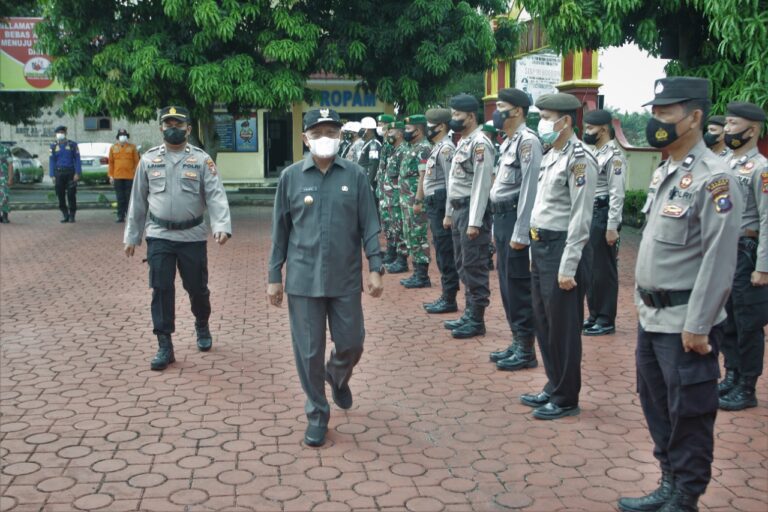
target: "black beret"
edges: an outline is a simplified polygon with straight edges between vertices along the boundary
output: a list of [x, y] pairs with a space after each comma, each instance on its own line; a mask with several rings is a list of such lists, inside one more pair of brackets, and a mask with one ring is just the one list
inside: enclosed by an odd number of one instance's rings
[[738, 117], [752, 121], [764, 122], [766, 119], [766, 114], [762, 109], [753, 103], [743, 102], [732, 102], [727, 104], [727, 113], [729, 116]]
[[479, 103], [477, 99], [473, 96], [468, 94], [460, 94], [451, 98], [450, 103], [451, 108], [457, 111], [472, 113], [476, 113], [479, 108]]
[[583, 119], [584, 123], [592, 125], [606, 125], [611, 123], [612, 118], [612, 114], [606, 110], [599, 109], [590, 111], [584, 114], [584, 118]]
[[56, 133], [62, 132], [66, 133], [67, 132], [67, 128], [65, 126], [61, 125], [60, 125], [56, 127], [54, 131]]
[[425, 114], [428, 123], [435, 124], [440, 124], [449, 123], [451, 119], [451, 113], [449, 109], [440, 108], [436, 108], [427, 110]]
[[726, 119], [725, 116], [719, 115], [714, 115], [709, 118], [707, 122], [707, 125], [717, 125], [723, 127], [724, 127], [726, 123]]
[[329, 123], [337, 125], [337, 126], [342, 128], [343, 124], [337, 112], [333, 110], [324, 108], [322, 109], [314, 109], [307, 112], [304, 116], [303, 125], [304, 123], [304, 132], [315, 126], [322, 123]]
[[160, 113], [160, 121], [161, 123], [167, 119], [176, 119], [183, 122], [188, 122], [190, 117], [188, 109], [181, 107], [173, 106], [169, 106], [162, 109]]
[[656, 80], [654, 88], [655, 98], [642, 106], [653, 105], [669, 105], [684, 102], [690, 100], [700, 100], [698, 99], [710, 100], [709, 89], [710, 82], [709, 79], [689, 77], [670, 77]]
[[122, 128], [118, 130], [116, 138], [122, 135], [129, 137], [129, 134], [125, 128]]
[[555, 93], [553, 94], [546, 94], [539, 97], [536, 102], [535, 106], [540, 109], [562, 112], [568, 112], [577, 110], [581, 108], [581, 102], [573, 95], [566, 93]]
[[529, 107], [531, 103], [529, 96], [524, 92], [518, 89], [512, 88], [506, 88], [498, 91], [497, 99], [515, 106], [524, 107]]

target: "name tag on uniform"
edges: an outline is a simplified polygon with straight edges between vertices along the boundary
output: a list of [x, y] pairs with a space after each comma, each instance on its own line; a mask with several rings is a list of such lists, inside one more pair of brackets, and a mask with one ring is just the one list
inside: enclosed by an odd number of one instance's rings
[[184, 172], [184, 177], [189, 179], [193, 179], [197, 180], [198, 178], [198, 174], [194, 172]]
[[314, 192], [318, 190], [319, 189], [315, 186], [307, 186], [309, 187], [304, 187], [302, 188], [302, 192]]

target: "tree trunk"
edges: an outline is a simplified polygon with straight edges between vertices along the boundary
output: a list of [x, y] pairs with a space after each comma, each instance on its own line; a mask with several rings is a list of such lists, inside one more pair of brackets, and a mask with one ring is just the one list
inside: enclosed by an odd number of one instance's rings
[[199, 146], [216, 161], [218, 149], [218, 137], [216, 136], [215, 123], [213, 112], [213, 107], [210, 107], [205, 115], [195, 122], [194, 121], [192, 127], [191, 140], [192, 144]]

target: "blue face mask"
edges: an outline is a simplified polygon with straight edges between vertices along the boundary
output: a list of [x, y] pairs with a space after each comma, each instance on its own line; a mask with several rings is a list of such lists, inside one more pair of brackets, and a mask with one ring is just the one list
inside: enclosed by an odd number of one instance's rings
[[504, 123], [510, 116], [510, 111], [501, 111], [497, 110], [493, 112], [493, 126], [498, 130], [503, 130]]

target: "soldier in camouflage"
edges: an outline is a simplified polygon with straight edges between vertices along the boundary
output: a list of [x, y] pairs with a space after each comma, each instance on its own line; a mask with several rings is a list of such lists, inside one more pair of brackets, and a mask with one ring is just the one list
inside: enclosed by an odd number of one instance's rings
[[382, 114], [377, 117], [377, 134], [384, 139], [381, 148], [376, 177], [376, 197], [379, 202], [379, 210], [383, 232], [384, 232], [387, 240], [387, 249], [382, 262], [386, 265], [394, 263], [396, 256], [396, 242], [388, 237], [391, 232], [390, 202], [391, 198], [385, 192], [386, 172], [386, 168], [389, 157], [394, 153], [394, 136], [390, 142], [389, 129], [389, 124], [395, 121], [394, 115], [386, 114]]
[[394, 262], [386, 266], [386, 271], [391, 274], [408, 272], [408, 251], [403, 235], [403, 220], [400, 202], [399, 177], [401, 163], [408, 150], [409, 145], [404, 140], [404, 123], [400, 121], [390, 124], [388, 135], [394, 148], [392, 155], [388, 157], [384, 175], [385, 182], [383, 188], [385, 195], [388, 195], [388, 204], [390, 221], [387, 239], [392, 241], [396, 248], [396, 258]]

